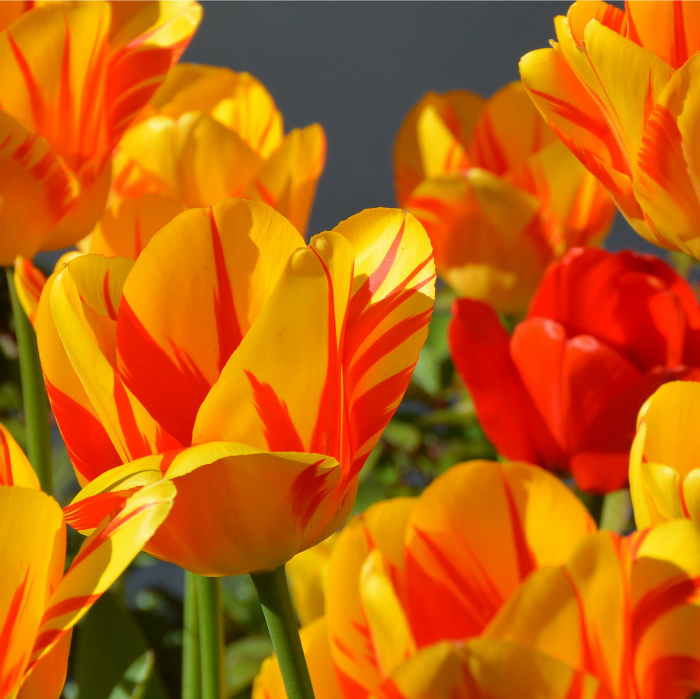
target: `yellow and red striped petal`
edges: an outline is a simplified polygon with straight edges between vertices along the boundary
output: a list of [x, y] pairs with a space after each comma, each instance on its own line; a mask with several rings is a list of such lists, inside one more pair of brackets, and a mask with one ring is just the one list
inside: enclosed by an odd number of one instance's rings
[[212, 205], [225, 198], [243, 195], [247, 185], [256, 172], [261, 162], [260, 157], [236, 134], [205, 113], [197, 112], [188, 112], [176, 119], [165, 116], [155, 116], [138, 124], [128, 131], [120, 143], [120, 152], [136, 163], [149, 179], [157, 183], [159, 192], [179, 199], [188, 207]]
[[36, 326], [36, 321], [40, 296], [43, 289], [46, 283], [46, 278], [42, 271], [35, 267], [30, 259], [19, 256], [14, 261], [15, 272], [14, 279], [15, 290], [19, 301], [22, 307], [33, 326]]
[[84, 543], [65, 575], [48, 600], [32, 652], [31, 663], [37, 662], [52, 649], [65, 633], [77, 623], [94, 603], [113, 583], [132, 561], [166, 518], [172, 506], [176, 491], [172, 483], [163, 481], [141, 490], [129, 498], [114, 515], [106, 519]]
[[177, 118], [190, 111], [205, 112], [239, 136], [261, 158], [266, 159], [281, 145], [284, 138], [282, 116], [269, 92], [262, 83], [248, 73], [238, 73], [226, 68], [192, 64], [181, 64], [172, 70], [152, 100], [150, 108], [156, 113]]
[[453, 173], [467, 168], [470, 164], [466, 148], [485, 102], [484, 98], [468, 91], [454, 90], [441, 95], [430, 91], [411, 109], [401, 126], [394, 147], [394, 175], [398, 203], [403, 206], [417, 185], [428, 177]]
[[65, 528], [58, 503], [49, 496], [37, 490], [19, 487], [0, 486], [0, 557], [3, 573], [0, 579], [0, 697], [14, 696], [21, 684], [28, 668], [47, 599], [62, 575], [65, 558]]
[[326, 157], [326, 139], [324, 130], [320, 125], [315, 124], [302, 129], [294, 129], [284, 139], [282, 143], [261, 166], [254, 178], [247, 186], [247, 196], [252, 199], [265, 202], [287, 218], [301, 234], [305, 235], [318, 181], [323, 171]]
[[[321, 618], [312, 623], [304, 626], [300, 630], [301, 641], [315, 695], [324, 699], [343, 699], [343, 695], [340, 690], [330, 655], [326, 623], [325, 619]], [[278, 664], [275, 656], [271, 656], [263, 662], [261, 669], [254, 682], [252, 693], [253, 699], [286, 699], [286, 694]]]
[[351, 476], [359, 471], [402, 399], [426, 337], [435, 296], [435, 271], [431, 244], [423, 226], [411, 215], [398, 209], [378, 209], [364, 210], [336, 226], [333, 231], [346, 238], [352, 246], [355, 258], [352, 288], [345, 321], [343, 351], [344, 400], [349, 420], [350, 432], [344, 463], [349, 463]]
[[84, 251], [109, 257], [125, 257], [136, 260], [155, 233], [186, 208], [175, 198], [153, 193], [145, 195], [138, 199], [122, 199], [114, 202], [104, 213], [89, 237], [84, 243]]
[[533, 105], [525, 89], [520, 82], [512, 82], [502, 88], [486, 101], [473, 130], [469, 144], [470, 163], [472, 167], [478, 167], [489, 171], [498, 176], [506, 174], [514, 167], [522, 163], [531, 155], [557, 140], [556, 136]]
[[[218, 440], [242, 442], [270, 451], [309, 451], [328, 454], [340, 460], [345, 440], [340, 345], [351, 287], [354, 256], [352, 246], [337, 233], [326, 233], [315, 237], [309, 247], [299, 249], [291, 255], [269, 300], [223, 369], [220, 376], [199, 409], [194, 429], [194, 443], [202, 443]], [[274, 348], [270, 346], [270, 338], [275, 338]]]
[[403, 548], [408, 520], [416, 502], [411, 498], [398, 498], [377, 504], [346, 525], [340, 534], [332, 552], [327, 581], [328, 591], [326, 615], [330, 638], [331, 652], [341, 686], [347, 695], [354, 696], [356, 692], [367, 692], [379, 686], [383, 679], [376, 657], [374, 641], [361, 594], [361, 573], [367, 557], [373, 552], [378, 552], [386, 565], [395, 590], [403, 590]]
[[0, 486], [16, 486], [33, 489], [40, 490], [40, 485], [37, 477], [29, 461], [20, 447], [5, 426], [0, 423]]
[[480, 634], [508, 598], [533, 571], [544, 566], [559, 564], [566, 560], [579, 541], [596, 527], [586, 510], [566, 486], [550, 474], [536, 467], [514, 462], [496, 463], [474, 461], [453, 468], [428, 487], [419, 500], [410, 518], [406, 542], [406, 570], [409, 616], [418, 644], [423, 645], [445, 639], [458, 639]]
[[[292, 252], [303, 244], [303, 239], [286, 220], [268, 207], [258, 203], [229, 199], [210, 208], [187, 211], [178, 216], [155, 236], [134, 265], [124, 289], [117, 326], [118, 371], [126, 384], [158, 422], [184, 445], [190, 445], [197, 412], [228, 361], [269, 299]], [[263, 446], [245, 432], [245, 439], [230, 439], [222, 434], [220, 438]], [[230, 413], [230, 405], [223, 415], [216, 416], [216, 426]], [[263, 356], [272, 357], [267, 336]], [[253, 409], [251, 405], [236, 407], [241, 410]], [[210, 432], [216, 429], [213, 423], [206, 427]], [[280, 372], [288, 365], [280, 363]]]
[[39, 662], [35, 664], [31, 672], [20, 688], [17, 699], [59, 699], [62, 694], [66, 679], [72, 635], [72, 629], [64, 634], [60, 640]]

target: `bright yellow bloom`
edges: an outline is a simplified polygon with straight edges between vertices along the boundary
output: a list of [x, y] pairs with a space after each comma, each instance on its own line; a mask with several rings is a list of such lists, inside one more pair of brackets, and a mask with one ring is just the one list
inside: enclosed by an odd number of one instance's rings
[[566, 15], [554, 19], [558, 44], [526, 54], [520, 62], [521, 77], [535, 104], [571, 151], [605, 185], [625, 217], [638, 233], [656, 245], [700, 257], [700, 210], [698, 162], [700, 123], [698, 108], [700, 57], [700, 5], [695, 2], [641, 2], [633, 0], [626, 2], [625, 11], [603, 2], [575, 2]]
[[201, 18], [201, 7], [194, 1], [131, 3], [88, 2], [52, 3], [23, 12], [23, 3], [9, 5], [0, 16], [0, 22], [6, 24], [0, 32], [0, 93], [2, 97], [0, 115], [0, 264], [10, 264], [18, 254], [31, 258], [37, 251], [67, 247], [88, 234], [104, 211], [111, 179], [112, 152], [124, 132], [155, 91], [186, 46]]
[[60, 506], [54, 499], [40, 491], [37, 479], [28, 461], [7, 430], [0, 425], [0, 589], [0, 696], [4, 699], [59, 699], [65, 681], [72, 628], [125, 569], [163, 521], [171, 507], [175, 491], [172, 483], [162, 482], [140, 491], [127, 499], [119, 510], [103, 520], [85, 542], [65, 575], [66, 530]]
[[309, 246], [290, 223], [266, 204], [233, 198], [208, 208], [186, 210], [159, 231], [136, 261], [92, 255], [78, 257], [52, 275], [42, 294], [37, 321], [39, 349], [50, 401], [83, 490], [70, 509], [70, 524], [83, 531], [104, 506], [110, 509], [130, 488], [167, 478], [178, 482], [178, 495], [171, 515], [146, 550], [200, 574], [225, 575], [272, 569], [329, 535], [345, 520], [353, 503], [360, 469], [401, 400], [424, 340], [433, 305], [435, 276], [430, 243], [420, 223], [401, 210], [370, 209], [313, 238]]
[[394, 170], [398, 201], [423, 223], [434, 247], [437, 270], [459, 296], [485, 301], [506, 313], [524, 310], [548, 264], [572, 247], [597, 244], [605, 237], [614, 213], [614, 206], [602, 187], [563, 146], [536, 111], [520, 83], [511, 83], [486, 100], [470, 92], [457, 90], [440, 95], [430, 92], [411, 110], [402, 125], [394, 148]]
[[649, 399], [640, 411], [637, 434], [632, 447], [630, 461], [630, 484], [636, 523], [639, 528], [649, 527], [664, 521], [688, 517], [700, 525], [700, 437], [697, 426], [700, 416], [700, 382], [674, 382], [661, 387]]

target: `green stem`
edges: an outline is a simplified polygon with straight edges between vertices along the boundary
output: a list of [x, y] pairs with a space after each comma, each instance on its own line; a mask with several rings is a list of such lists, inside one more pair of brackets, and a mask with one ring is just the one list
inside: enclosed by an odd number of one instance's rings
[[200, 647], [197, 584], [197, 576], [191, 572], [185, 571], [184, 625], [183, 634], [182, 683], [182, 699], [201, 699]]
[[625, 489], [608, 493], [605, 497], [602, 509], [600, 523], [600, 529], [613, 531], [623, 535], [629, 531], [632, 513], [632, 509], [629, 491]]
[[223, 699], [223, 635], [221, 609], [220, 580], [216, 578], [197, 576], [196, 582], [198, 605], [201, 670], [201, 699]]
[[313, 699], [314, 695], [308, 670], [302, 648], [297, 624], [289, 592], [284, 566], [281, 566], [273, 571], [251, 575], [261, 603], [281, 672], [288, 699]]
[[47, 493], [52, 494], [51, 446], [49, 420], [49, 409], [39, 357], [35, 332], [19, 301], [14, 284], [14, 269], [9, 265], [6, 269], [15, 327], [20, 363], [20, 369], [27, 440], [27, 453], [29, 460], [37, 474], [42, 490]]

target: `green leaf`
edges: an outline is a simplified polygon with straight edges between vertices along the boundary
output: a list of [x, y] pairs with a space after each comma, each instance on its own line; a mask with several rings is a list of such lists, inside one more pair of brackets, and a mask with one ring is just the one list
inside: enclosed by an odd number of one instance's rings
[[[140, 660], [149, 649], [139, 628], [128, 611], [113, 592], [108, 592], [100, 598], [79, 626], [75, 646], [75, 660], [74, 669], [79, 699], [94, 699], [100, 697], [109, 697], [113, 689], [120, 683], [135, 661]], [[163, 687], [157, 672], [153, 671], [146, 684], [141, 699], [167, 699], [167, 694]]]
[[155, 655], [152, 651], [147, 651], [129, 666], [119, 682], [115, 687], [109, 696], [109, 699], [144, 699], [147, 684], [153, 672]]
[[233, 642], [226, 647], [225, 661], [226, 683], [226, 698], [231, 698], [251, 686], [253, 681], [259, 670], [262, 662], [274, 652], [269, 637], [259, 636], [252, 636]]

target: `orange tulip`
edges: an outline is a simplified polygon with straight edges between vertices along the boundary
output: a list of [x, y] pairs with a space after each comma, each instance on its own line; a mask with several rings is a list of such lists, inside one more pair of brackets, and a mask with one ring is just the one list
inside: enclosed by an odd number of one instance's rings
[[354, 500], [358, 472], [402, 398], [426, 334], [434, 297], [434, 269], [429, 241], [419, 223], [403, 211], [384, 209], [368, 210], [313, 238], [309, 247], [291, 224], [267, 205], [245, 200], [224, 200], [210, 208], [185, 211], [157, 233], [136, 261], [87, 254], [71, 261], [49, 279], [41, 299], [37, 322], [39, 349], [51, 404], [80, 482], [86, 486], [69, 510], [69, 522], [82, 531], [134, 487], [166, 478], [179, 482], [174, 511], [146, 550], [202, 575], [228, 575], [276, 568], [299, 551], [327, 537], [346, 517]]
[[696, 425], [700, 415], [700, 382], [674, 382], [661, 387], [648, 400], [640, 411], [637, 432], [630, 456], [630, 485], [637, 527], [649, 527], [665, 521], [683, 518], [689, 518], [700, 525], [700, 445]]
[[51, 3], [21, 13], [24, 3], [12, 4], [0, 17], [5, 26], [0, 33], [0, 95], [0, 228], [3, 232], [0, 248], [0, 264], [10, 264], [18, 254], [31, 258], [38, 250], [58, 249], [73, 244], [90, 232], [104, 210], [110, 183], [112, 151], [133, 119], [149, 100], [171, 66], [184, 49], [201, 19], [201, 7], [195, 1], [150, 3], [109, 3], [105, 2]]
[[664, 248], [700, 256], [700, 203], [695, 159], [699, 120], [696, 111], [700, 40], [700, 5], [693, 2], [627, 2], [624, 11], [603, 2], [575, 2], [566, 16], [554, 19], [558, 44], [526, 54], [520, 62], [521, 77], [536, 106], [572, 152], [609, 191], [622, 213], [640, 235]]
[[0, 566], [3, 572], [0, 582], [0, 697], [11, 699], [59, 699], [65, 681], [72, 628], [126, 568], [165, 518], [171, 506], [175, 491], [172, 483], [162, 482], [140, 491], [126, 500], [120, 509], [100, 523], [84, 544], [65, 574], [66, 530], [59, 503], [40, 491], [37, 478], [28, 461], [7, 430], [0, 425]]
[[460, 296], [485, 301], [505, 312], [518, 312], [526, 306], [548, 264], [573, 246], [596, 245], [606, 236], [615, 208], [601, 186], [581, 167], [541, 119], [519, 83], [509, 84], [487, 100], [467, 91], [454, 91], [441, 95], [429, 93], [408, 113], [397, 138], [394, 151], [395, 184], [399, 203], [423, 223], [433, 244], [438, 272]]
[[[687, 698], [700, 687], [700, 530], [689, 522], [674, 523], [624, 539], [610, 532], [598, 532], [582, 506], [565, 486], [542, 470], [525, 464], [473, 462], [455, 467], [435, 481], [418, 499], [402, 499], [378, 504], [344, 527], [332, 552], [326, 591], [326, 616], [301, 630], [317, 694], [332, 699], [519, 699], [523, 697], [613, 699]], [[277, 663], [268, 659], [255, 682], [253, 699], [282, 699]]]

